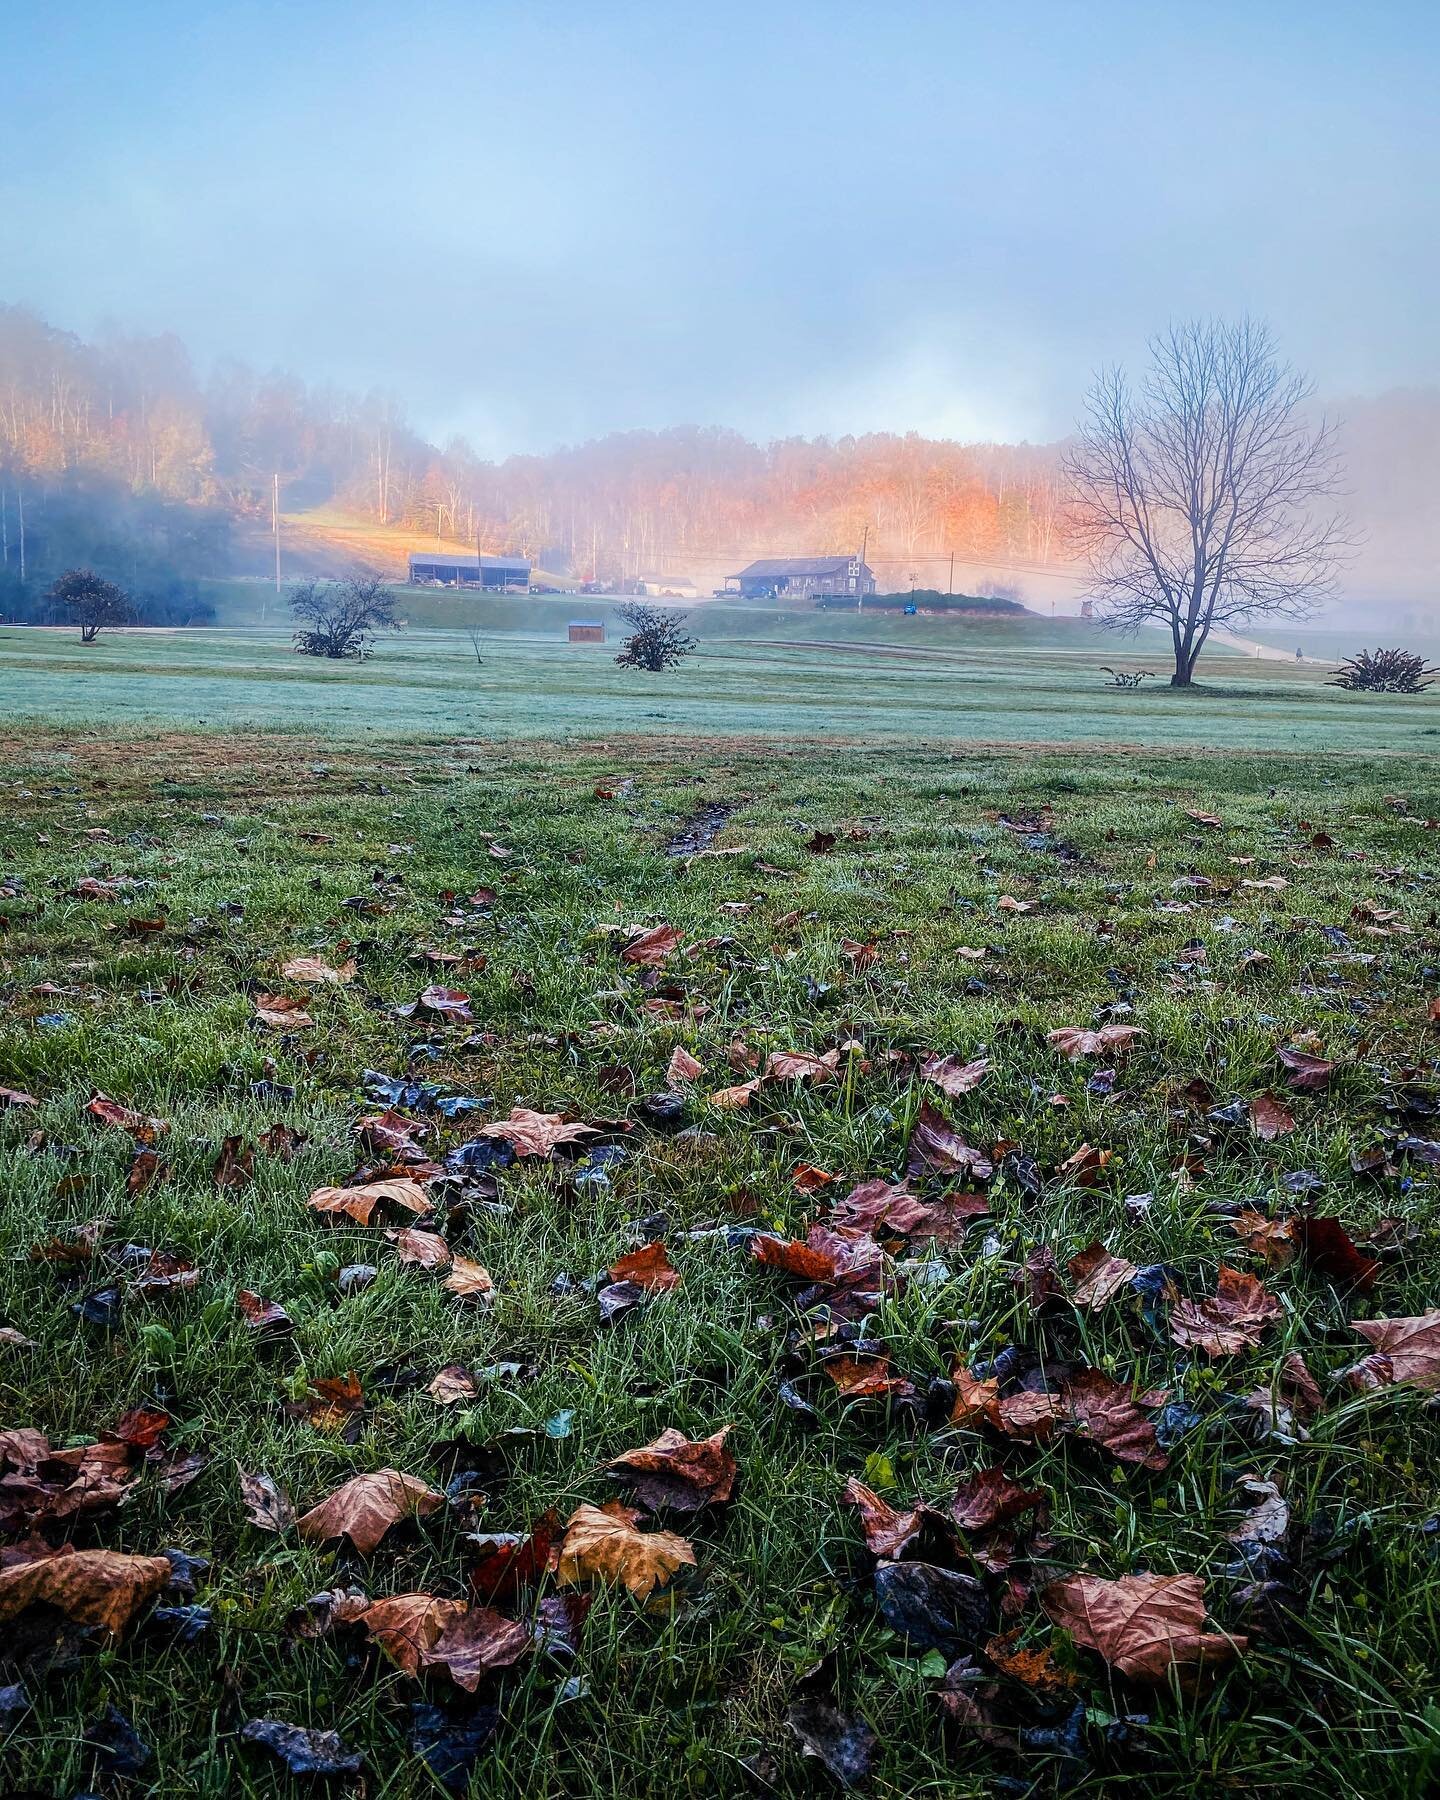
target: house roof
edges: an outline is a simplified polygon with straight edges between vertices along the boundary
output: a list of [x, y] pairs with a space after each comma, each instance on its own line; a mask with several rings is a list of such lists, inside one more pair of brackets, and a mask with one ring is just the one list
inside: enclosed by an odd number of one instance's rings
[[414, 551], [409, 554], [409, 561], [412, 566], [417, 564], [458, 569], [474, 569], [478, 567], [493, 569], [529, 570], [531, 566], [526, 559], [485, 554], [477, 559], [476, 554], [457, 554], [440, 552]]
[[773, 558], [756, 560], [731, 578], [736, 579], [769, 579], [789, 577], [848, 574], [853, 557], [847, 555], [823, 557]]

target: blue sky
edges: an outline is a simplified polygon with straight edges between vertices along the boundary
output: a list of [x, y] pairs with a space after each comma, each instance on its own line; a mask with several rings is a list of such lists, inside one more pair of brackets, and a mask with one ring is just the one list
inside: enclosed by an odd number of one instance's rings
[[351, 387], [392, 389], [427, 433], [465, 432], [487, 453], [544, 447], [613, 429], [715, 421], [761, 436], [887, 428], [976, 436], [1049, 438], [1067, 429], [1094, 364], [1133, 357], [1171, 316], [1259, 313], [1330, 397], [1440, 381], [1434, 298], [1440, 282], [1440, 5], [1273, 0], [1027, 0], [620, 4], [610, 0], [229, 3], [12, 0], [5, 30], [0, 142], [0, 299], [24, 301], [69, 328], [175, 329], [203, 360], [227, 353]]

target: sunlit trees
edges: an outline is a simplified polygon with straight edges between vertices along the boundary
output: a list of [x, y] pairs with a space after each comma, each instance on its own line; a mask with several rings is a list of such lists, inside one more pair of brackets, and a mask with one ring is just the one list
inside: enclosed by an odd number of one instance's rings
[[1171, 686], [1192, 686], [1196, 661], [1213, 629], [1244, 625], [1257, 617], [1304, 617], [1333, 592], [1337, 562], [1346, 547], [1342, 520], [1327, 507], [1341, 479], [1332, 426], [1309, 417], [1310, 385], [1279, 358], [1267, 327], [1246, 320], [1236, 325], [1202, 321], [1174, 327], [1152, 342], [1150, 368], [1137, 391], [1118, 368], [1098, 376], [1065, 469], [1072, 490], [1070, 521], [1073, 539], [1088, 558], [1092, 585], [1106, 623], [1129, 632], [1154, 623], [1169, 630], [1174, 660]]

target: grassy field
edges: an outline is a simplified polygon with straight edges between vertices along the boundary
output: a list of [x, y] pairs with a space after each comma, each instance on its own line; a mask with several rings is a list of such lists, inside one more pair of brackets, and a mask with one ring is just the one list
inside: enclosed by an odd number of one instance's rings
[[[1328, 1793], [1419, 1799], [1439, 1777], [1435, 1404], [1416, 1383], [1344, 1375], [1370, 1347], [1349, 1321], [1418, 1315], [1436, 1304], [1435, 1166], [1436, 1107], [1435, 763], [1404, 758], [1006, 753], [896, 743], [817, 757], [811, 742], [523, 742], [518, 693], [494, 671], [431, 673], [411, 643], [329, 681], [262, 645], [114, 639], [101, 675], [60, 645], [35, 669], [7, 640], [6, 697], [136, 691], [136, 716], [183, 717], [182, 659], [209, 659], [213, 714], [248, 717], [273, 666], [277, 721], [321, 736], [9, 728], [0, 739], [0, 1086], [33, 1098], [0, 1111], [0, 1364], [4, 1423], [92, 1453], [125, 1497], [70, 1489], [74, 1469], [2, 1438], [0, 1740], [7, 1792], [268, 1796], [314, 1790], [241, 1736], [251, 1718], [339, 1731], [370, 1797], [438, 1794], [436, 1744], [469, 1741], [475, 1796], [801, 1795], [834, 1787], [791, 1726], [834, 1754], [839, 1729], [875, 1795]], [[729, 1503], [659, 1516], [695, 1558], [645, 1603], [619, 1581], [556, 1589], [553, 1571], [497, 1594], [507, 1618], [555, 1622], [557, 1593], [594, 1597], [571, 1653], [553, 1639], [467, 1695], [437, 1672], [419, 1682], [312, 1597], [343, 1589], [480, 1601], [496, 1554], [473, 1535], [525, 1531], [620, 1496], [612, 1459], [673, 1429], [696, 1441], [728, 1426], [737, 1475]], [[1198, 1575], [1218, 1667], [1196, 1679], [1131, 1680], [1054, 1618], [1056, 1581]], [[140, 1615], [118, 1642], [14, 1598], [35, 1541], [204, 1558], [186, 1614]], [[382, 1229], [307, 1208], [306, 1197], [408, 1157], [369, 1070], [399, 1084], [444, 1251], [485, 1266], [494, 1294], [468, 1301], [401, 1259]], [[770, 661], [719, 660], [637, 702], [604, 663], [536, 647], [535, 666], [578, 671], [555, 704], [576, 729], [654, 703], [694, 733], [716, 705], [759, 722], [799, 708]], [[899, 1607], [841, 1491], [853, 1477], [894, 1507], [949, 1506], [958, 1485], [997, 1465], [1041, 1498], [1004, 1533], [923, 1522], [900, 1575], [965, 1590], [964, 1608]], [[249, 1523], [236, 1465], [310, 1508], [355, 1474], [396, 1469], [450, 1497], [367, 1555]], [[865, 1178], [904, 1176], [929, 1212], [840, 1238], [866, 1278], [820, 1277], [820, 1294], [754, 1255], [753, 1233], [800, 1239]], [[1260, 1278], [1274, 1314], [1229, 1355], [1177, 1342], [1186, 1304], [1215, 1294], [1222, 1264]], [[579, 1150], [488, 1169], [452, 1155], [518, 1106], [592, 1125]], [[606, 1325], [596, 1291], [623, 1255], [660, 1240], [679, 1278]], [[912, 1134], [928, 1101], [994, 1169], [948, 1176]], [[1121, 1395], [1132, 1459], [1066, 1409], [1078, 1381]], [[113, 1705], [153, 1752], [128, 1786], [92, 1740]], [[1070, 1259], [1094, 1242], [1126, 1261], [1108, 1302], [1078, 1305]], [[1047, 1033], [1104, 1024], [1140, 1027], [1133, 1043], [1066, 1060]], [[772, 1052], [835, 1053], [807, 1080], [779, 1070], [734, 1107], [709, 1096], [762, 1075]], [[1278, 690], [1270, 706], [1333, 740], [1351, 710]], [[153, 1169], [127, 1129], [86, 1110], [96, 1092], [159, 1122]], [[659, 967], [622, 959], [629, 930], [666, 924], [684, 934]], [[921, 1075], [929, 1053], [990, 1064], [959, 1098]], [[436, 980], [468, 993], [468, 1020], [398, 1012]], [[357, 966], [349, 983], [319, 987], [281, 974], [296, 954]], [[509, 741], [405, 740], [460, 712], [477, 739], [501, 713]], [[1336, 1066], [1296, 1091], [1276, 1051], [1290, 1046]], [[266, 1024], [256, 996], [302, 1001], [312, 1025]], [[284, 1307], [289, 1332], [252, 1328], [239, 1294]], [[1058, 710], [976, 714], [1061, 730]], [[430, 1384], [458, 1363], [464, 1392], [444, 1405]], [[398, 735], [337, 743], [334, 719]], [[1338, 1218], [1344, 1242], [1289, 1220]]]
[[[466, 631], [414, 630], [386, 639], [364, 667], [297, 658], [282, 631], [116, 632], [85, 648], [69, 633], [0, 628], [0, 718], [149, 727], [180, 724], [315, 730], [333, 735], [434, 733], [486, 739], [614, 734], [794, 736], [815, 744], [912, 739], [1287, 750], [1416, 753], [1440, 749], [1440, 704], [1434, 695], [1406, 699], [1346, 694], [1324, 685], [1326, 671], [1217, 655], [1203, 666], [1204, 691], [1172, 693], [1162, 681], [1131, 694], [1108, 690], [1101, 664], [1163, 668], [1163, 660], [1071, 622], [951, 624], [928, 620], [836, 619], [735, 608], [703, 614], [701, 650], [676, 672], [655, 678], [616, 668], [613, 646], [569, 646], [562, 638], [574, 602], [472, 602], [479, 625], [479, 653]], [[521, 604], [531, 629], [517, 629]]]

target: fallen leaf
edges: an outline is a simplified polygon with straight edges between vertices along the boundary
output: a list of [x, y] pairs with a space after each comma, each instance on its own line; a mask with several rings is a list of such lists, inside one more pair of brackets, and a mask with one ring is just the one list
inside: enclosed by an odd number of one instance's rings
[[405, 1519], [426, 1517], [444, 1506], [444, 1496], [431, 1490], [423, 1481], [389, 1468], [353, 1477], [298, 1519], [297, 1531], [305, 1542], [320, 1543], [346, 1537], [361, 1554], [372, 1554], [391, 1527]]
[[1048, 1497], [1043, 1489], [1024, 1489], [1001, 1468], [993, 1467], [978, 1471], [961, 1482], [951, 1500], [949, 1510], [950, 1517], [959, 1528], [970, 1533], [987, 1532], [1045, 1504]]
[[732, 1498], [737, 1474], [736, 1460], [725, 1441], [731, 1428], [727, 1426], [706, 1439], [691, 1441], [678, 1431], [669, 1428], [650, 1444], [621, 1454], [609, 1464], [610, 1471], [627, 1489], [633, 1501], [649, 1511], [695, 1512], [707, 1506], [724, 1504]]
[[690, 1082], [698, 1078], [704, 1071], [704, 1065], [680, 1045], [676, 1045], [673, 1050], [667, 1068], [666, 1078], [668, 1086], [673, 1087]]
[[1288, 1533], [1290, 1524], [1290, 1509], [1275, 1482], [1245, 1475], [1239, 1482], [1240, 1489], [1255, 1503], [1236, 1527], [1226, 1534], [1231, 1541], [1243, 1544], [1274, 1544], [1282, 1541]]
[[1382, 1385], [1389, 1382], [1410, 1383], [1428, 1391], [1440, 1390], [1440, 1310], [1409, 1317], [1351, 1321], [1351, 1327], [1370, 1342], [1375, 1354], [1365, 1359], [1365, 1365], [1385, 1365], [1375, 1369], [1380, 1382], [1355, 1385]]
[[258, 993], [253, 996], [255, 1016], [263, 1024], [274, 1029], [286, 1031], [313, 1027], [314, 1019], [304, 1010], [305, 1002], [287, 996]]
[[1178, 1299], [1171, 1308], [1170, 1322], [1172, 1340], [1181, 1346], [1199, 1348], [1212, 1357], [1235, 1354], [1258, 1345], [1266, 1328], [1282, 1315], [1282, 1306], [1254, 1276], [1223, 1266], [1218, 1270], [1216, 1295], [1198, 1300]]
[[212, 1182], [217, 1189], [232, 1189], [246, 1187], [253, 1180], [255, 1151], [240, 1135], [224, 1137], [218, 1156], [212, 1168]]
[[974, 1090], [989, 1072], [992, 1066], [989, 1058], [982, 1057], [963, 1064], [956, 1058], [932, 1054], [921, 1065], [920, 1073], [923, 1079], [931, 1082], [952, 1098], [958, 1098]]
[[396, 1009], [400, 1016], [409, 1018], [418, 1015], [451, 1022], [468, 1023], [472, 1021], [468, 994], [439, 984], [432, 984], [424, 988], [415, 1001], [404, 1004]]
[[1254, 1209], [1247, 1209], [1233, 1216], [1229, 1223], [1246, 1247], [1273, 1268], [1284, 1268], [1292, 1262], [1297, 1252], [1294, 1231], [1296, 1220], [1290, 1217], [1272, 1219]]
[[448, 1620], [436, 1641], [423, 1655], [424, 1669], [443, 1668], [457, 1686], [472, 1694], [487, 1675], [510, 1666], [533, 1647], [534, 1640], [529, 1626], [484, 1605], [462, 1609]]
[[150, 1144], [169, 1129], [167, 1122], [153, 1117], [148, 1117], [97, 1092], [87, 1105], [86, 1112], [104, 1124], [126, 1131], [137, 1143]]
[[1069, 1060], [1075, 1061], [1088, 1056], [1098, 1056], [1112, 1051], [1119, 1054], [1127, 1050], [1135, 1039], [1144, 1034], [1143, 1028], [1125, 1025], [1111, 1024], [1097, 1030], [1067, 1027], [1047, 1032], [1047, 1042]]
[[405, 1593], [379, 1599], [369, 1603], [358, 1618], [366, 1633], [399, 1668], [416, 1676], [428, 1665], [429, 1654], [448, 1625], [466, 1613], [465, 1603], [424, 1593]]
[[29, 1606], [42, 1603], [54, 1607], [75, 1624], [102, 1628], [118, 1638], [142, 1606], [155, 1597], [173, 1576], [168, 1558], [125, 1554], [105, 1549], [77, 1550], [67, 1545], [56, 1551], [46, 1547], [37, 1552], [22, 1546], [7, 1554], [22, 1558], [0, 1567], [0, 1622], [9, 1622]]
[[746, 1106], [761, 1084], [758, 1078], [749, 1081], [714, 1091], [708, 1097], [710, 1104], [721, 1110], [737, 1110]]
[[302, 1727], [272, 1719], [256, 1719], [245, 1722], [240, 1731], [242, 1741], [257, 1744], [271, 1751], [293, 1774], [326, 1775], [357, 1772], [364, 1764], [361, 1754], [347, 1749], [336, 1732]]
[[344, 1214], [362, 1225], [370, 1225], [377, 1207], [386, 1202], [398, 1205], [418, 1215], [430, 1211], [430, 1203], [423, 1188], [415, 1181], [406, 1177], [392, 1177], [353, 1187], [320, 1187], [313, 1192], [305, 1204], [314, 1211], [327, 1214]]
[[562, 1586], [588, 1581], [620, 1582], [641, 1601], [665, 1585], [683, 1568], [697, 1566], [693, 1550], [685, 1538], [669, 1531], [641, 1532], [636, 1526], [641, 1514], [613, 1501], [601, 1509], [584, 1503], [570, 1516], [559, 1552], [557, 1577]]
[[1254, 1135], [1264, 1141], [1270, 1141], [1293, 1132], [1296, 1128], [1296, 1120], [1288, 1108], [1271, 1094], [1267, 1092], [1257, 1097], [1250, 1105], [1249, 1112], [1250, 1126]]
[[609, 1272], [611, 1281], [617, 1283], [634, 1283], [647, 1292], [665, 1291], [678, 1285], [681, 1280], [680, 1273], [670, 1264], [664, 1241], [656, 1240], [619, 1259]]
[[1075, 1642], [1098, 1652], [1118, 1673], [1134, 1681], [1164, 1683], [1174, 1667], [1184, 1674], [1224, 1665], [1246, 1646], [1248, 1639], [1203, 1631], [1206, 1612], [1203, 1581], [1196, 1575], [1132, 1575], [1113, 1580], [1078, 1573], [1050, 1584], [1040, 1591], [1040, 1604], [1054, 1623], [1069, 1631]]
[[876, 1735], [863, 1718], [845, 1714], [827, 1700], [815, 1695], [807, 1695], [794, 1700], [788, 1709], [787, 1722], [806, 1755], [819, 1759], [841, 1785], [848, 1788], [860, 1785], [869, 1775], [878, 1741]]
[[20, 1090], [0, 1086], [0, 1110], [14, 1109], [37, 1106], [38, 1102], [34, 1097]]
[[511, 1144], [517, 1157], [551, 1157], [555, 1148], [596, 1134], [594, 1127], [581, 1123], [566, 1123], [560, 1114], [544, 1114], [522, 1107], [512, 1107], [508, 1120], [482, 1128], [481, 1136], [501, 1138]]
[[480, 1391], [478, 1383], [469, 1369], [458, 1363], [451, 1363], [440, 1369], [428, 1384], [425, 1391], [440, 1405], [447, 1406], [476, 1398]]
[[852, 1477], [846, 1480], [840, 1504], [853, 1507], [858, 1511], [867, 1549], [875, 1556], [893, 1559], [902, 1557], [927, 1538], [942, 1538], [946, 1535], [944, 1517], [931, 1508], [922, 1504], [903, 1511], [897, 1510], [858, 1479]]
[[1120, 1461], [1160, 1471], [1167, 1466], [1168, 1458], [1158, 1442], [1153, 1421], [1133, 1396], [1129, 1385], [1118, 1382], [1099, 1369], [1089, 1368], [1079, 1371], [1061, 1386], [1060, 1395], [1068, 1424], [1082, 1439], [1097, 1444]]
[[1325, 1088], [1338, 1064], [1296, 1049], [1283, 1048], [1277, 1052], [1277, 1059], [1288, 1072], [1289, 1086], [1300, 1091], [1312, 1091]]
[[452, 1253], [446, 1240], [436, 1233], [419, 1228], [412, 1227], [386, 1230], [386, 1239], [395, 1247], [399, 1261], [403, 1264], [434, 1270], [442, 1269], [449, 1265]]
[[662, 924], [649, 930], [641, 931], [630, 937], [621, 950], [621, 959], [632, 964], [650, 967], [659, 967], [680, 944], [683, 934], [671, 926]]
[[447, 1273], [441, 1283], [442, 1287], [458, 1296], [487, 1304], [493, 1300], [495, 1289], [492, 1277], [481, 1264], [458, 1255], [453, 1255]]
[[779, 1268], [807, 1282], [828, 1281], [836, 1275], [837, 1267], [835, 1257], [828, 1251], [817, 1249], [797, 1240], [785, 1240], [763, 1233], [751, 1237], [749, 1247], [752, 1258], [766, 1266]]
[[354, 959], [349, 959], [338, 966], [333, 966], [320, 957], [300, 955], [291, 958], [282, 966], [281, 973], [287, 979], [309, 985], [346, 985], [354, 979], [358, 966]]
[[1102, 1243], [1095, 1241], [1068, 1262], [1068, 1271], [1075, 1286], [1072, 1296], [1075, 1305], [1088, 1310], [1098, 1310], [1129, 1285], [1138, 1272], [1136, 1266], [1125, 1259], [1112, 1254]]
[[1380, 1263], [1360, 1251], [1338, 1218], [1326, 1216], [1303, 1216], [1294, 1220], [1294, 1231], [1299, 1244], [1302, 1261], [1310, 1268], [1343, 1288], [1352, 1288], [1363, 1294], [1370, 1294], [1381, 1271]]
[[833, 1049], [820, 1055], [804, 1052], [772, 1052], [767, 1059], [763, 1079], [774, 1081], [807, 1080], [819, 1083], [833, 1077], [838, 1064], [839, 1050]]
[[270, 1533], [283, 1534], [295, 1524], [296, 1516], [293, 1506], [283, 1487], [267, 1474], [247, 1472], [237, 1465], [241, 1494], [249, 1521], [258, 1528]]
[[966, 1144], [942, 1113], [927, 1101], [921, 1104], [907, 1147], [907, 1173], [916, 1176], [931, 1171], [947, 1174], [961, 1174], [980, 1181], [987, 1180], [993, 1172], [993, 1165], [988, 1157]]

